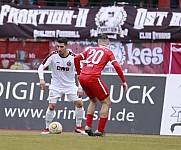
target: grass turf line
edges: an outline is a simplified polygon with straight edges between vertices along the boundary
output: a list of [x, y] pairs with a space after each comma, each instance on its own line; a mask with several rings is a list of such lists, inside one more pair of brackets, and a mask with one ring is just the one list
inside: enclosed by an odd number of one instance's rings
[[58, 134], [41, 135], [40, 132], [34, 131], [28, 131], [0, 130], [0, 149], [3, 150], [51, 150], [55, 149], [70, 150], [106, 150], [178, 150], [181, 146], [181, 136], [170, 136], [148, 135], [143, 135], [123, 134], [109, 134], [108, 133], [106, 137], [91, 137], [82, 135], [77, 133], [65, 132]]

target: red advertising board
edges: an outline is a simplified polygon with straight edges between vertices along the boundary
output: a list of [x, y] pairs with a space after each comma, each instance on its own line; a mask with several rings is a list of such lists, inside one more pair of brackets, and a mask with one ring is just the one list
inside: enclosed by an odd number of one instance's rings
[[3, 69], [9, 69], [28, 70], [37, 69], [39, 65], [41, 62], [49, 52], [49, 41], [40, 42], [24, 41], [1, 41], [0, 44], [0, 68]]

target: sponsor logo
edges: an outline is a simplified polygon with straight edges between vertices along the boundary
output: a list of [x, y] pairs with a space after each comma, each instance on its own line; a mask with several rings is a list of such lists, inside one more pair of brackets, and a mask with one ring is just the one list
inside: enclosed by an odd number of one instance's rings
[[69, 71], [69, 67], [65, 67], [57, 66], [57, 70], [62, 71]]

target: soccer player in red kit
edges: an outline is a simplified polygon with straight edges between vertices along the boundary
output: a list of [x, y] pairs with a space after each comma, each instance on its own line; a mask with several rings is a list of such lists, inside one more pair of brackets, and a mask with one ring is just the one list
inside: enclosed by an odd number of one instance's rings
[[[85, 131], [87, 132], [89, 136], [105, 136], [104, 128], [108, 119], [109, 107], [111, 103], [108, 89], [104, 82], [102, 81], [101, 77], [101, 73], [104, 68], [109, 61], [111, 62], [111, 63], [114, 67], [117, 73], [120, 77], [122, 81], [122, 85], [125, 91], [127, 91], [128, 87], [123, 73], [121, 68], [116, 59], [112, 51], [106, 47], [109, 43], [109, 40], [106, 34], [102, 34], [98, 36], [98, 47], [90, 48], [76, 56], [74, 59], [75, 66], [80, 84], [87, 95], [90, 99], [90, 102], [87, 111]], [[99, 119], [98, 126], [97, 130], [93, 133], [92, 126], [93, 117], [97, 104], [99, 100], [101, 103], [100, 117]], [[80, 66], [80, 62], [81, 60], [85, 60], [84, 65], [81, 72]]]

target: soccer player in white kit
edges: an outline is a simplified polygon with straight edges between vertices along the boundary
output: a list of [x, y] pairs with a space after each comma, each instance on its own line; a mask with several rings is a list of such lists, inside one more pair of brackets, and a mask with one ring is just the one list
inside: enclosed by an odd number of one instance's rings
[[66, 94], [69, 101], [74, 102], [75, 106], [75, 111], [76, 123], [75, 132], [77, 132], [85, 135], [88, 133], [85, 133], [84, 129], [81, 124], [82, 124], [83, 115], [84, 111], [82, 99], [83, 92], [82, 88], [78, 88], [76, 85], [75, 80], [75, 73], [74, 60], [75, 54], [71, 52], [67, 49], [67, 39], [65, 38], [61, 38], [57, 40], [56, 45], [57, 51], [55, 51], [49, 54], [42, 62], [38, 69], [38, 74], [40, 81], [40, 87], [43, 91], [45, 89], [44, 70], [46, 67], [50, 66], [52, 70], [51, 79], [51, 83], [49, 87], [49, 94], [48, 98], [49, 104], [46, 112], [45, 121], [46, 126], [44, 130], [40, 133], [43, 134], [49, 134], [49, 126], [53, 119], [55, 108], [57, 101], [61, 98], [63, 94]]

